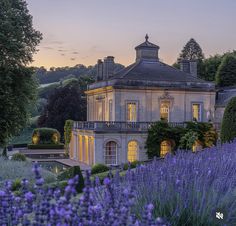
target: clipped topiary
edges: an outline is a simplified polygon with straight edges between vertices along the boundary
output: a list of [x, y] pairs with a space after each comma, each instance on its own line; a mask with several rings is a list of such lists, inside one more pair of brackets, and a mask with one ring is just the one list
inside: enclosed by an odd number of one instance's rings
[[50, 128], [36, 128], [38, 129], [34, 129], [32, 136], [32, 144], [36, 144], [34, 145], [41, 144], [59, 144], [60, 142], [60, 134], [58, 130]]
[[222, 123], [220, 137], [221, 137], [221, 141], [222, 143], [229, 142], [235, 139], [236, 137], [236, 97], [233, 97], [229, 102], [226, 107], [223, 118]]
[[63, 181], [68, 180], [75, 177], [77, 174], [79, 177], [79, 181], [76, 187], [76, 189], [78, 193], [82, 192], [82, 191], [84, 187], [84, 181], [83, 176], [81, 171], [80, 166], [74, 166], [66, 170], [60, 174], [59, 174], [57, 178], [59, 181]]
[[93, 167], [92, 165], [91, 174], [95, 174], [104, 172], [109, 171], [109, 167], [103, 164], [95, 164]]
[[26, 161], [26, 156], [24, 154], [20, 153], [15, 153], [14, 155], [13, 153], [11, 160], [16, 161]]

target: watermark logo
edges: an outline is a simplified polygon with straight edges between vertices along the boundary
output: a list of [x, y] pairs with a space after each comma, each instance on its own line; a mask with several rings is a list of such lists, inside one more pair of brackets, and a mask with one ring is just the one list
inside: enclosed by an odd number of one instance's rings
[[224, 218], [224, 214], [220, 212], [216, 212], [216, 218], [220, 220], [221, 218], [223, 221]]

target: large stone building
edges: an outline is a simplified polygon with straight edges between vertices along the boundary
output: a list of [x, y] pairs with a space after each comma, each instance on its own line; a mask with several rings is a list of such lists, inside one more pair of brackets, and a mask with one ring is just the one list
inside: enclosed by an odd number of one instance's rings
[[[147, 131], [152, 122], [158, 121], [162, 118], [166, 120], [172, 125], [178, 125], [186, 121], [195, 120], [205, 122], [213, 119], [215, 108], [215, 85], [198, 78], [197, 73], [197, 65], [196, 61], [185, 61], [181, 62], [181, 70], [172, 67], [160, 61], [158, 53], [160, 47], [148, 41], [148, 36], [145, 36], [146, 41], [136, 47], [136, 60], [133, 64], [114, 74], [114, 57], [109, 56], [103, 60], [98, 60], [97, 73], [97, 81], [89, 86], [86, 92], [87, 98], [87, 122], [74, 122], [73, 134], [70, 146], [70, 158], [92, 165], [93, 163], [118, 164], [135, 160], [143, 160], [147, 159], [145, 147], [145, 143], [147, 136]], [[164, 155], [169, 149], [167, 144], [163, 144], [161, 150], [161, 155]]]

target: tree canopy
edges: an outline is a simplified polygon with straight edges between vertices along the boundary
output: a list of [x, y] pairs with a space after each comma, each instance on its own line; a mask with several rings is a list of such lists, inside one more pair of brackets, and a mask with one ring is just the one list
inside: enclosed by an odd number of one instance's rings
[[26, 2], [23, 0], [1, 0], [0, 3], [0, 85], [0, 146], [5, 146], [7, 143], [9, 138], [18, 133], [26, 124], [29, 117], [28, 108], [35, 99], [36, 89], [37, 84], [34, 77], [32, 69], [25, 67], [28, 63], [32, 62], [32, 55], [36, 52], [36, 48], [42, 37], [42, 35], [32, 27], [32, 17], [29, 13]]
[[220, 138], [221, 136], [221, 141], [222, 143], [229, 142], [236, 138], [236, 97], [233, 97], [229, 102], [226, 107], [223, 118], [222, 122], [221, 131]]
[[0, 0], [0, 29], [1, 33], [0, 38], [0, 66], [19, 66], [26, 65], [32, 61], [33, 54], [36, 52], [36, 48], [42, 38], [41, 33], [33, 28], [32, 21], [32, 17], [29, 13], [27, 7], [27, 3], [23, 0]]
[[55, 89], [55, 92], [49, 96], [48, 103], [45, 108], [43, 113], [40, 117], [38, 121], [39, 126], [44, 126], [54, 128], [58, 130], [63, 135], [65, 122], [69, 119], [77, 121], [82, 121], [86, 120], [86, 99], [82, 90], [80, 81], [77, 80], [77, 82], [73, 81], [65, 86], [61, 86]]
[[216, 84], [221, 87], [225, 86], [229, 86], [236, 85], [236, 57], [234, 53], [227, 53], [223, 58], [217, 70], [216, 77]]
[[202, 60], [204, 59], [204, 55], [202, 50], [200, 46], [195, 40], [196, 39], [191, 38], [186, 44], [183, 48], [179, 56], [178, 61], [179, 62], [184, 59], [187, 60]]

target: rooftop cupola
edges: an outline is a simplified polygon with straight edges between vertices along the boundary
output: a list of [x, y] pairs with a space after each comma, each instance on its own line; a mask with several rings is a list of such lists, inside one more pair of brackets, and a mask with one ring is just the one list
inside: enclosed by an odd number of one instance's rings
[[136, 47], [135, 46], [136, 54], [136, 61], [142, 60], [153, 61], [157, 61], [159, 60], [158, 56], [159, 46], [156, 45], [148, 41], [149, 37], [147, 33], [145, 37], [145, 42], [141, 44]]

